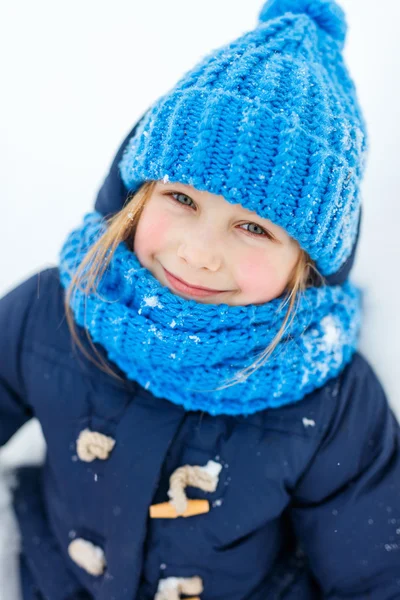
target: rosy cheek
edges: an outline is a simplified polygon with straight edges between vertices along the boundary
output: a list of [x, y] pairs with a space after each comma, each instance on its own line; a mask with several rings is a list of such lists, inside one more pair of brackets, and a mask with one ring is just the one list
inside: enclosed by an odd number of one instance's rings
[[134, 250], [142, 264], [148, 263], [154, 254], [163, 249], [167, 239], [167, 234], [171, 227], [170, 218], [162, 214], [157, 214], [154, 210], [151, 214], [144, 211], [141, 216], [136, 231], [134, 243]]
[[249, 298], [251, 297], [253, 302], [264, 302], [271, 299], [280, 293], [280, 279], [277, 275], [276, 270], [271, 261], [265, 256], [260, 257], [260, 252], [250, 252], [239, 259], [235, 273], [236, 280], [239, 287], [244, 295]]
[[258, 288], [262, 279], [265, 275], [265, 271], [258, 260], [256, 256], [249, 255], [241, 259], [237, 266], [236, 277], [240, 286], [243, 291], [251, 291]]

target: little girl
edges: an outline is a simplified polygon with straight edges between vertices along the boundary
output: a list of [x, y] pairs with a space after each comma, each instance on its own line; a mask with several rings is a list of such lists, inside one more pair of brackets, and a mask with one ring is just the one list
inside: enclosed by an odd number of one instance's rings
[[333, 0], [268, 0], [262, 8], [257, 28], [206, 57], [148, 110], [121, 146], [92, 211], [62, 245], [59, 265], [31, 278], [0, 300], [0, 443], [4, 444], [33, 414], [40, 420], [47, 446], [45, 466], [20, 468], [13, 501], [21, 533], [21, 577], [24, 600], [179, 600], [308, 600], [321, 599], [386, 600], [400, 598], [400, 430], [376, 375], [357, 348], [361, 317], [360, 292], [349, 280], [357, 244], [361, 216], [360, 185], [367, 147], [365, 125], [342, 55], [346, 26], [343, 12]]

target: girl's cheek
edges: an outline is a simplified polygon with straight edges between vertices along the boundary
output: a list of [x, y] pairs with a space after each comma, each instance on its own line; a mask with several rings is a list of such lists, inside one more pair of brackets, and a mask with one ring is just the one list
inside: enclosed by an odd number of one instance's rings
[[140, 219], [136, 230], [134, 242], [134, 251], [140, 262], [149, 262], [155, 253], [163, 250], [167, 242], [168, 234], [171, 228], [170, 217], [156, 212], [150, 213], [143, 212]]
[[270, 260], [265, 257], [260, 258], [260, 253], [250, 253], [240, 259], [237, 264], [236, 275], [236, 281], [243, 294], [253, 303], [269, 301], [280, 294], [282, 283], [282, 278], [278, 274], [275, 267]]

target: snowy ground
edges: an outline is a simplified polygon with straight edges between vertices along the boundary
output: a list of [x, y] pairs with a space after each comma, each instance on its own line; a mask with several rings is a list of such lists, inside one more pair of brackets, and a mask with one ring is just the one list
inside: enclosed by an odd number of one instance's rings
[[38, 464], [43, 461], [45, 453], [45, 445], [39, 424], [36, 420], [30, 420], [12, 439], [9, 443], [0, 450], [0, 600], [21, 600], [18, 571], [18, 560], [19, 536], [16, 521], [10, 505], [11, 493], [10, 488], [15, 482], [12, 469], [21, 464]]

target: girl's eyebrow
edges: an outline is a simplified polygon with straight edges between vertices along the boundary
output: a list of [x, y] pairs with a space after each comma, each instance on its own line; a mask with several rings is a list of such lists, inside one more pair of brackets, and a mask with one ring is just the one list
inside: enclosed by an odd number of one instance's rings
[[164, 182], [165, 181], [161, 179], [157, 181], [157, 183], [160, 187], [177, 186], [184, 187], [191, 190], [194, 189], [188, 184], [187, 184], [180, 182], [168, 180]]
[[194, 190], [188, 185], [182, 183], [174, 182], [168, 182], [167, 184], [163, 184], [165, 188], [166, 187], [175, 187], [184, 188], [184, 189], [186, 193], [194, 195], [196, 193], [202, 193], [202, 190]]

